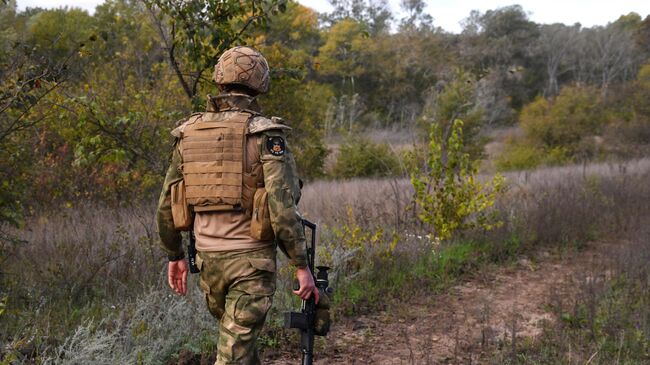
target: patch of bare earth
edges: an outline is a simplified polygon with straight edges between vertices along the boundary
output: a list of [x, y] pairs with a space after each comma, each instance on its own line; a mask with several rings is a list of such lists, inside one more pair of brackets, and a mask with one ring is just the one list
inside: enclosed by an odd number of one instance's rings
[[[606, 257], [611, 245], [605, 244], [593, 244], [585, 249], [562, 255], [542, 253], [532, 260], [522, 258], [514, 265], [492, 269], [449, 289], [443, 294], [416, 298], [392, 305], [390, 310], [370, 315], [347, 319], [335, 325], [316, 355], [316, 364], [482, 364], [497, 346], [511, 346], [514, 333], [516, 341], [540, 335], [545, 321], [552, 320], [550, 305], [551, 298], [559, 296], [566, 299], [578, 278], [582, 277]], [[300, 363], [298, 351], [264, 362], [270, 364]]]

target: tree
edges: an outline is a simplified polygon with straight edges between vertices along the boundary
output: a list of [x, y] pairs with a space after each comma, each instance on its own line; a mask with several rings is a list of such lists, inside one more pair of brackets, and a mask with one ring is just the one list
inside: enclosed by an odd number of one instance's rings
[[[0, 39], [0, 44], [12, 43], [11, 49], [3, 47], [0, 60], [4, 67], [0, 68], [0, 187], [0, 240], [6, 240], [10, 238], [4, 231], [4, 225], [8, 223], [16, 225], [20, 223], [24, 207], [21, 201], [31, 185], [25, 173], [28, 167], [24, 160], [25, 154], [30, 153], [32, 146], [28, 146], [23, 139], [22, 133], [33, 129], [56, 113], [47, 99], [69, 79], [72, 66], [78, 59], [78, 55], [84, 48], [84, 44], [74, 40], [60, 40], [66, 44], [58, 48], [59, 44], [56, 35], [61, 33], [55, 29], [56, 22], [44, 21], [51, 13], [42, 12], [36, 14], [32, 27], [36, 23], [55, 27], [47, 29], [53, 31], [51, 43], [39, 48], [38, 43], [33, 44], [34, 39], [43, 41], [37, 37], [30, 40], [26, 36], [0, 28], [0, 36], [8, 38]], [[13, 24], [26, 28], [15, 15], [15, 2], [0, 5], [0, 18], [8, 22], [3, 24]], [[44, 57], [50, 47], [58, 49], [51, 59]], [[58, 18], [58, 11], [51, 12]], [[41, 107], [47, 103], [49, 108]]]
[[[304, 68], [310, 57], [301, 50], [292, 50], [278, 43], [274, 43], [261, 49], [271, 68], [275, 70], [269, 93], [260, 97], [260, 101], [266, 115], [276, 115], [284, 118], [292, 128], [291, 143], [301, 177], [311, 179], [323, 176], [323, 167], [327, 153], [327, 149], [323, 139], [325, 114], [329, 100], [333, 97], [333, 93], [328, 85], [306, 80], [307, 75]], [[287, 70], [293, 72], [281, 72]]]
[[472, 75], [461, 70], [457, 70], [454, 78], [438, 90], [432, 90], [418, 122], [422, 130], [431, 138], [432, 125], [436, 125], [436, 133], [442, 133], [441, 140], [446, 142], [450, 137], [456, 119], [464, 120], [463, 124], [462, 143], [463, 153], [468, 153], [472, 159], [482, 158], [484, 142], [480, 135], [483, 109], [477, 104], [476, 81]]
[[142, 0], [147, 6], [160, 36], [170, 64], [188, 98], [197, 106], [202, 102], [197, 97], [201, 81], [208, 81], [212, 78], [203, 75], [215, 65], [220, 54], [240, 41], [249, 28], [262, 26], [267, 22], [270, 15], [286, 8], [286, 0], [241, 1], [237, 0], [190, 0], [186, 1], [166, 0]]
[[538, 52], [544, 60], [547, 80], [543, 95], [548, 98], [556, 96], [559, 91], [559, 86], [558, 79], [563, 75], [571, 71], [571, 66], [568, 62], [572, 50], [574, 47], [580, 31], [580, 25], [568, 26], [561, 24], [553, 24], [549, 25], [542, 25], [540, 28], [540, 36], [538, 40]]
[[328, 0], [334, 9], [331, 13], [324, 15], [324, 20], [332, 26], [343, 20], [350, 19], [365, 25], [372, 36], [389, 31], [390, 23], [392, 16], [386, 0]]
[[[423, 121], [427, 122], [429, 142], [425, 155], [426, 164], [422, 166], [412, 165], [410, 169], [411, 182], [415, 190], [414, 199], [418, 219], [433, 229], [434, 236], [442, 240], [450, 239], [455, 232], [473, 228], [492, 229], [497, 223], [489, 212], [497, 196], [503, 189], [504, 178], [497, 174], [491, 182], [481, 183], [477, 177], [482, 148], [482, 144], [477, 141], [477, 125], [480, 120], [480, 110], [476, 109], [474, 98], [474, 86], [471, 77], [459, 70], [456, 77], [435, 96], [433, 105], [425, 110]], [[459, 118], [466, 117], [471, 123], [466, 124]]]
[[648, 15], [641, 23], [638, 28], [635, 32], [635, 40], [639, 48], [646, 58], [650, 56], [650, 15]]
[[528, 18], [522, 7], [518, 5], [514, 5], [493, 10], [489, 10], [482, 14], [475, 11], [465, 20], [463, 34], [470, 47], [464, 49], [469, 60], [481, 71], [490, 68], [509, 68], [513, 66], [525, 66], [529, 63], [531, 54], [529, 45], [539, 36], [538, 26]]
[[512, 109], [518, 110], [535, 96], [542, 87], [543, 77], [540, 62], [533, 52], [533, 46], [539, 36], [538, 25], [531, 21], [520, 5], [515, 5], [487, 11], [483, 14], [474, 10], [463, 23], [463, 31], [460, 37], [459, 51], [461, 64], [468, 70], [477, 75], [485, 76], [485, 80], [480, 83], [482, 104], [485, 108], [484, 122], [491, 124], [506, 124], [512, 121]]
[[634, 41], [630, 32], [621, 27], [613, 26], [602, 29], [598, 29], [593, 32], [595, 63], [595, 71], [599, 71], [598, 83], [600, 84], [602, 96], [606, 96], [611, 83], [617, 80], [628, 80], [634, 77], [639, 63]]
[[431, 29], [433, 25], [433, 18], [428, 14], [424, 12], [426, 4], [423, 0], [402, 0], [400, 4], [402, 9], [406, 11], [408, 15], [403, 19], [402, 19], [400, 27], [403, 29], [413, 28], [426, 29]]
[[311, 55], [316, 53], [321, 41], [321, 34], [318, 21], [318, 14], [313, 10], [294, 1], [287, 2], [286, 10], [275, 14], [270, 17], [266, 29], [258, 29], [254, 34], [254, 42], [268, 45], [278, 43], [285, 47], [289, 47], [294, 50], [301, 50]]
[[341, 80], [341, 88], [346, 93], [354, 94], [356, 90], [355, 82], [364, 73], [367, 60], [364, 53], [370, 43], [366, 26], [362, 23], [351, 19], [345, 19], [334, 24], [325, 36], [325, 43], [319, 50], [319, 58], [321, 67], [320, 71], [323, 75], [333, 77]]
[[599, 86], [603, 97], [606, 97], [609, 89], [612, 84], [623, 81], [629, 81], [635, 77], [642, 58], [634, 38], [634, 33], [621, 24], [612, 23], [605, 27], [599, 26], [583, 30], [577, 40], [577, 46], [572, 61], [576, 70], [574, 80], [584, 84], [594, 84]]

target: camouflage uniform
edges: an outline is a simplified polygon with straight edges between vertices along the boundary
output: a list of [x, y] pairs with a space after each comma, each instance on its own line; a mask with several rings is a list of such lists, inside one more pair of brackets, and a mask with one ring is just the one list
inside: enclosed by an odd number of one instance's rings
[[275, 291], [276, 251], [275, 246], [254, 251], [208, 252], [199, 252], [197, 264], [201, 269], [200, 287], [205, 293], [209, 311], [219, 320], [219, 334], [217, 364], [256, 364], [260, 362], [255, 346], [255, 341], [261, 331], [268, 311], [272, 304], [272, 297]]
[[[262, 165], [264, 187], [268, 195], [268, 207], [275, 240], [268, 244], [261, 242], [258, 248], [232, 250], [202, 251], [199, 246], [200, 235], [196, 235], [199, 250], [197, 265], [201, 268], [200, 285], [205, 294], [208, 308], [219, 322], [219, 335], [217, 364], [259, 364], [255, 342], [262, 328], [275, 291], [276, 253], [276, 244], [280, 245], [289, 257], [291, 264], [297, 267], [306, 267], [305, 238], [296, 204], [300, 197], [300, 190], [295, 168], [295, 162], [286, 143], [286, 133], [290, 128], [274, 119], [260, 117], [251, 118], [248, 125], [248, 139], [256, 142], [259, 161]], [[183, 255], [180, 232], [175, 229], [171, 212], [171, 186], [183, 180], [183, 158], [179, 146], [183, 140], [177, 139], [159, 201], [157, 222], [163, 248], [170, 257]], [[224, 110], [259, 109], [254, 99], [237, 94], [219, 96], [219, 105], [215, 105], [213, 98], [209, 100], [208, 112], [218, 112]], [[251, 219], [249, 214], [241, 214], [238, 219]], [[273, 149], [282, 149], [281, 154]], [[207, 213], [197, 212], [197, 216]]]

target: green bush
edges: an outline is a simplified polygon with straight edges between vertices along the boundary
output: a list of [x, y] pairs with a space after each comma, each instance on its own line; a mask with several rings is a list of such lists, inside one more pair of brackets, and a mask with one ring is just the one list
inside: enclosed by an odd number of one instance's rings
[[451, 238], [455, 232], [479, 228], [490, 230], [502, 224], [493, 215], [492, 209], [497, 197], [504, 189], [504, 178], [498, 174], [492, 177], [490, 181], [482, 182], [475, 178], [478, 174], [478, 162], [470, 158], [470, 154], [464, 152], [463, 133], [463, 122], [456, 118], [451, 127], [451, 132], [449, 136], [435, 123], [431, 124], [427, 166], [410, 170], [410, 179], [414, 189], [414, 203], [418, 219], [427, 226], [438, 239], [445, 240]]
[[602, 134], [602, 128], [606, 121], [604, 116], [602, 104], [598, 95], [598, 91], [592, 88], [580, 87], [565, 87], [555, 99], [547, 100], [540, 97], [522, 109], [520, 118], [522, 127], [525, 133], [526, 140], [533, 145], [544, 148], [548, 153], [552, 153], [551, 160], [562, 162], [583, 154], [590, 149], [585, 144], [585, 138]]
[[608, 111], [597, 90], [589, 87], [564, 87], [556, 98], [548, 100], [540, 97], [523, 108], [520, 117], [521, 126], [524, 132], [524, 137], [506, 142], [506, 147], [501, 155], [496, 160], [497, 167], [501, 170], [510, 170], [531, 169], [543, 164], [553, 165], [566, 163], [596, 157], [601, 151], [598, 142], [605, 126], [609, 122]]
[[539, 148], [529, 144], [517, 143], [513, 141], [509, 141], [501, 155], [497, 158], [495, 162], [497, 169], [501, 171], [516, 170], [533, 169], [541, 164], [543, 151], [539, 149]]
[[365, 138], [354, 136], [349, 136], [341, 146], [332, 174], [334, 177], [341, 178], [366, 177], [374, 177], [391, 176], [399, 173], [400, 169], [399, 159], [395, 152], [386, 144], [377, 144]]

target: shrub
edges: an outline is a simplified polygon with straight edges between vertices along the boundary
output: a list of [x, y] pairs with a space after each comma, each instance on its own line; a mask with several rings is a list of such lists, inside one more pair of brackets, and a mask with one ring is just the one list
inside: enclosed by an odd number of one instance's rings
[[341, 146], [337, 160], [332, 173], [335, 177], [343, 178], [364, 177], [376, 177], [396, 175], [400, 170], [400, 164], [397, 156], [388, 145], [374, 143], [364, 137], [349, 136]]
[[[544, 148], [546, 152], [553, 152], [552, 160], [566, 161], [581, 154], [589, 153], [589, 146], [585, 146], [585, 138], [590, 136], [599, 135], [604, 124], [605, 119], [596, 89], [577, 87], [565, 87], [555, 99], [549, 100], [539, 97], [535, 101], [524, 107], [521, 113], [521, 125], [525, 132], [527, 141], [536, 146]], [[567, 152], [559, 153], [563, 150]]]
[[540, 165], [542, 161], [543, 150], [530, 144], [518, 143], [513, 141], [509, 141], [501, 155], [497, 158], [495, 162], [498, 170], [503, 171], [515, 170], [532, 169]]
[[446, 136], [444, 131], [435, 123], [431, 125], [430, 138], [427, 166], [422, 169], [414, 169], [411, 173], [411, 179], [415, 192], [415, 204], [417, 208], [418, 218], [433, 229], [436, 236], [442, 240], [451, 238], [454, 232], [479, 227], [489, 230], [498, 224], [489, 213], [498, 195], [504, 188], [504, 178], [497, 174], [490, 183], [482, 183], [477, 179], [478, 165], [475, 161], [470, 159], [469, 153], [464, 153], [463, 134], [463, 122], [457, 119], [453, 122], [450, 135]]

